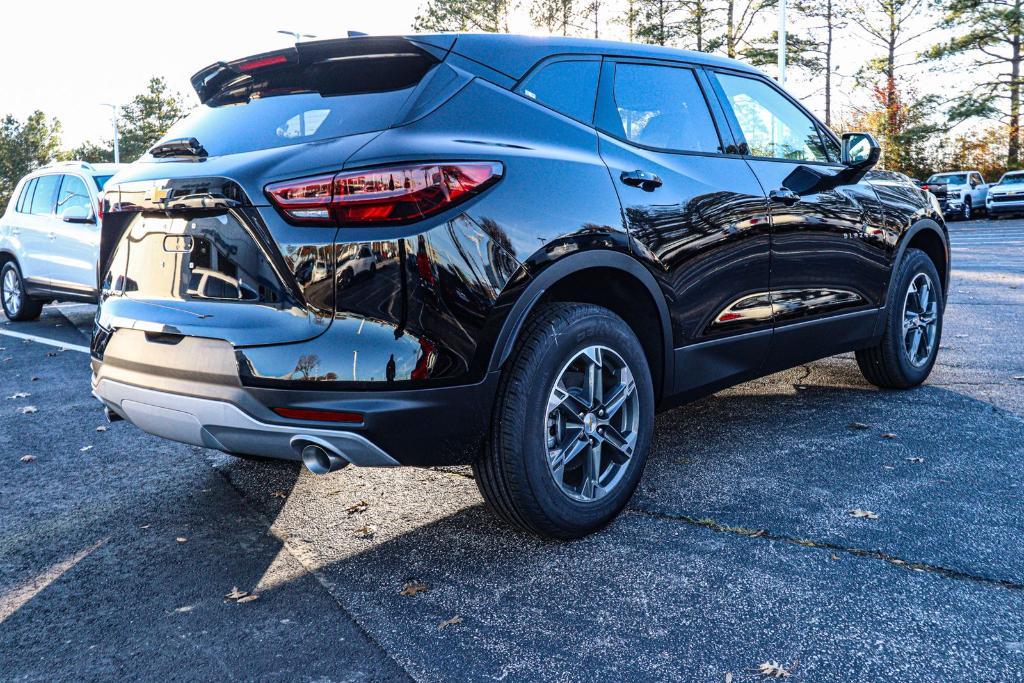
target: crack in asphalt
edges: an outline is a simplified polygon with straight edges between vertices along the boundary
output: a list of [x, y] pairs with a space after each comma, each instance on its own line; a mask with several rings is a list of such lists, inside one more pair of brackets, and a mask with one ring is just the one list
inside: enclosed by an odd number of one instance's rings
[[281, 543], [281, 547], [317, 581], [328, 595], [348, 617], [359, 632], [399, 668], [412, 681], [418, 680], [407, 667], [370, 632], [356, 617], [332, 589], [332, 582], [320, 572], [314, 563], [309, 561], [305, 551], [290, 541], [287, 535], [275, 531], [273, 523], [257, 506], [253, 505], [243, 489], [237, 486], [230, 475], [213, 464], [208, 462], [209, 466], [217, 473], [240, 498], [245, 507], [254, 515], [263, 522], [267, 533], [275, 537]]
[[802, 547], [828, 550], [864, 558], [880, 560], [908, 570], [934, 574], [947, 578], [970, 581], [1011, 590], [1024, 590], [1024, 583], [990, 577], [923, 562], [910, 561], [881, 551], [857, 548], [829, 542], [814, 541], [784, 534], [778, 534], [765, 529], [730, 526], [709, 518], [698, 518], [690, 515], [661, 512], [634, 507], [628, 507], [624, 512], [706, 528], [717, 533], [724, 533], [738, 536], [775, 541]]

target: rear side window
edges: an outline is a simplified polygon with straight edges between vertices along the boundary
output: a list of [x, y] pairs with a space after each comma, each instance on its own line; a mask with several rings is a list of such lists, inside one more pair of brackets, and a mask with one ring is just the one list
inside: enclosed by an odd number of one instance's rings
[[32, 200], [30, 213], [37, 215], [53, 215], [57, 192], [61, 179], [61, 175], [46, 175], [37, 179], [35, 191]]
[[652, 65], [623, 63], [615, 66], [614, 97], [622, 128], [619, 135], [625, 139], [645, 146], [668, 150], [713, 153], [721, 152], [721, 142], [706, 100], [693, 70], [686, 68]]
[[597, 60], [565, 60], [551, 63], [543, 66], [531, 75], [519, 88], [520, 93], [574, 119], [589, 125], [592, 121], [601, 62]]
[[434, 63], [416, 54], [366, 56], [301, 64], [254, 74], [231, 82], [170, 129], [162, 140], [195, 137], [212, 156], [272, 148], [381, 130], [390, 127], [413, 91]]
[[92, 176], [98, 190], [102, 190], [107, 182], [113, 175], [96, 175]]
[[16, 209], [17, 212], [27, 213], [31, 206], [31, 199], [36, 182], [37, 179], [32, 179], [24, 185], [17, 202]]

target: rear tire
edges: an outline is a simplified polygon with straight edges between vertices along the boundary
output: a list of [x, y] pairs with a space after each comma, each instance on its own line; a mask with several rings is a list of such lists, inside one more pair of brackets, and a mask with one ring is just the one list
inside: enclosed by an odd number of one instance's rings
[[622, 319], [605, 308], [588, 304], [556, 303], [542, 305], [527, 321], [500, 381], [488, 447], [473, 466], [479, 489], [490, 509], [509, 523], [541, 536], [565, 539], [581, 537], [604, 526], [624, 508], [639, 482], [649, 451], [653, 429], [654, 395], [647, 360], [637, 337]]
[[6, 262], [0, 270], [0, 303], [7, 318], [12, 321], [19, 322], [34, 320], [40, 316], [44, 302], [29, 297], [25, 289], [20, 269], [14, 260]]
[[972, 201], [969, 197], [964, 200], [964, 205], [962, 210], [961, 217], [962, 220], [967, 221], [972, 220], [973, 216], [973, 212]]
[[879, 387], [893, 389], [907, 389], [921, 384], [929, 375], [935, 363], [941, 338], [944, 303], [942, 284], [934, 264], [922, 250], [908, 249], [898, 267], [898, 273], [890, 296], [882, 340], [877, 346], [857, 351], [856, 358], [861, 372], [868, 381]]

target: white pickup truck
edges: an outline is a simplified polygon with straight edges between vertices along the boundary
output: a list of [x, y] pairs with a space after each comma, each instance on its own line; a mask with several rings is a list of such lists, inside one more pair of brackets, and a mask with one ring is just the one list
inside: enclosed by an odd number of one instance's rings
[[979, 171], [951, 171], [932, 175], [921, 188], [932, 192], [938, 200], [944, 215], [948, 218], [960, 218], [967, 220], [972, 219], [975, 210], [985, 210], [989, 187]]

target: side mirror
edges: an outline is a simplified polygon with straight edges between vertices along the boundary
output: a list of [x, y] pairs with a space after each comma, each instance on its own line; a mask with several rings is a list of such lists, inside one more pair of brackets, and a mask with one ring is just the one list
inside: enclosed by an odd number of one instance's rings
[[91, 224], [95, 222], [94, 216], [92, 210], [88, 208], [79, 206], [73, 206], [65, 208], [61, 213], [62, 221], [69, 223]]
[[842, 137], [843, 144], [842, 151], [842, 162], [851, 169], [866, 171], [874, 167], [880, 158], [882, 148], [870, 133], [845, 133]]

